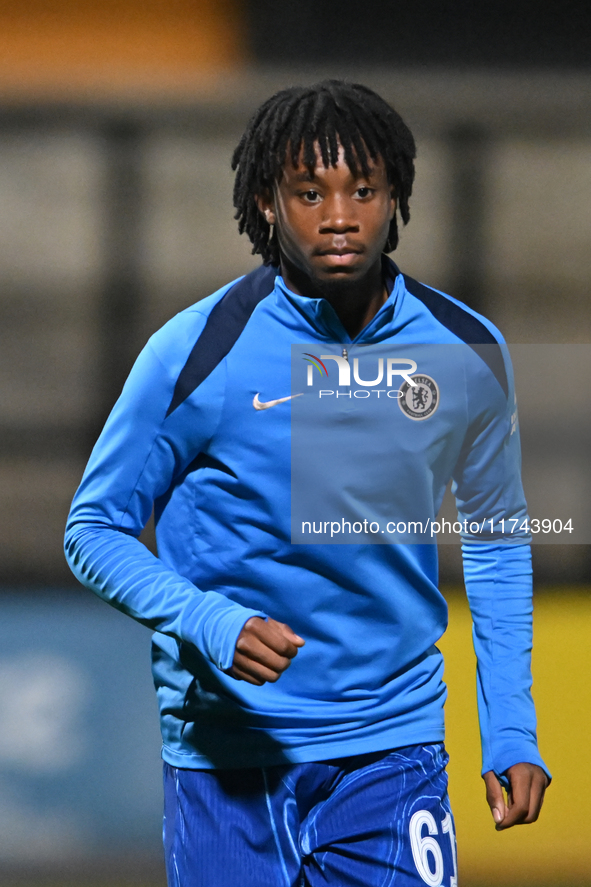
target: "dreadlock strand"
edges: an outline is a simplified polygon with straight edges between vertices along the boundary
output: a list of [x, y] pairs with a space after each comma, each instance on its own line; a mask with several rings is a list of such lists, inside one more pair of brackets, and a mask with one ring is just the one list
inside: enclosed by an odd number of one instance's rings
[[311, 120], [313, 116], [316, 96], [311, 90], [305, 90], [300, 101], [299, 112], [297, 116], [294, 120], [294, 124], [290, 136], [290, 140], [295, 143], [292, 147], [292, 157], [295, 157], [296, 163], [298, 159], [298, 146], [297, 142], [303, 143], [305, 134], [310, 128]]
[[328, 130], [328, 116], [330, 115], [331, 105], [325, 92], [321, 92], [315, 97], [314, 110], [310, 122], [307, 134], [307, 140], [311, 147], [312, 152], [316, 155], [316, 150], [315, 145], [317, 145], [321, 155], [322, 163], [326, 169], [330, 166], [332, 161], [331, 154], [329, 147]]
[[338, 163], [340, 138], [339, 133], [340, 127], [338, 110], [336, 106], [331, 103], [328, 109], [326, 128], [326, 135], [328, 142], [330, 161], [334, 167]]

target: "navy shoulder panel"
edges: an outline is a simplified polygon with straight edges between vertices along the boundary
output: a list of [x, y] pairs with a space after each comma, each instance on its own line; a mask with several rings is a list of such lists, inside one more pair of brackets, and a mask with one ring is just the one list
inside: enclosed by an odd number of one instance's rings
[[211, 311], [204, 327], [178, 377], [171, 402], [167, 412], [167, 416], [186, 400], [228, 354], [238, 339], [258, 303], [273, 291], [277, 268], [263, 265], [247, 275], [230, 288]]
[[424, 304], [431, 313], [438, 321], [477, 353], [487, 365], [499, 383], [506, 397], [508, 397], [508, 383], [505, 363], [502, 351], [497, 340], [488, 328], [476, 317], [456, 303], [434, 290], [403, 274], [407, 290]]

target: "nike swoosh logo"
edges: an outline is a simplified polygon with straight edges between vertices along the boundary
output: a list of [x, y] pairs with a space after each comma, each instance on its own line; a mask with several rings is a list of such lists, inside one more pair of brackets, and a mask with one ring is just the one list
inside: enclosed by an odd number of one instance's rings
[[253, 405], [256, 410], [264, 410], [268, 409], [277, 405], [288, 401], [295, 397], [302, 396], [302, 394], [298, 394], [289, 396], [283, 398], [272, 400], [265, 402], [261, 402], [259, 399], [259, 393], [256, 393], [253, 399]]

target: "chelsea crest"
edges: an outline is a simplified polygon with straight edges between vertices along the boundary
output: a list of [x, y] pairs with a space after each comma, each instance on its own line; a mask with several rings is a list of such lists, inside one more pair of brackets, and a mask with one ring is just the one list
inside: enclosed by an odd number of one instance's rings
[[411, 386], [407, 381], [401, 386], [398, 403], [404, 414], [413, 420], [423, 420], [432, 416], [438, 407], [440, 398], [439, 389], [436, 382], [427, 375], [418, 374], [411, 377], [415, 385]]

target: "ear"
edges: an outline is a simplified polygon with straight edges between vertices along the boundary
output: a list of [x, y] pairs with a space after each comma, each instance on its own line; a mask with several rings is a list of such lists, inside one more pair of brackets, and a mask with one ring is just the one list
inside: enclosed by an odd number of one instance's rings
[[391, 206], [390, 219], [393, 219], [395, 215], [397, 206], [397, 201], [396, 192], [394, 186], [390, 190]]
[[269, 225], [274, 225], [276, 222], [276, 218], [273, 201], [269, 194], [265, 193], [260, 195], [255, 195], [255, 201], [259, 210]]

